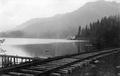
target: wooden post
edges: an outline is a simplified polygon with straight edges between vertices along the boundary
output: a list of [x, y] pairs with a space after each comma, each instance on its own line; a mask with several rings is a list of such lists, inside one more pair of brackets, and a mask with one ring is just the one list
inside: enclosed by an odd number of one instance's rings
[[15, 56], [5, 55], [1, 55], [1, 59], [2, 57], [1, 62], [2, 60], [1, 65], [2, 67], [6, 67], [14, 65], [25, 62], [29, 62], [33, 60], [32, 59], [28, 57], [23, 57]]
[[21, 63], [23, 63], [23, 58], [21, 58]]
[[15, 61], [15, 57], [13, 57], [14, 66], [16, 64]]
[[2, 58], [2, 69], [3, 67], [3, 62], [4, 64], [3, 59], [3, 55]]
[[9, 55], [7, 58], [7, 66], [11, 65], [10, 64], [9, 59]]
[[30, 59], [29, 57], [29, 61], [30, 63]]
[[12, 57], [10, 57], [10, 65], [11, 67], [13, 62], [12, 61]]
[[6, 67], [6, 56], [4, 56], [4, 67]]

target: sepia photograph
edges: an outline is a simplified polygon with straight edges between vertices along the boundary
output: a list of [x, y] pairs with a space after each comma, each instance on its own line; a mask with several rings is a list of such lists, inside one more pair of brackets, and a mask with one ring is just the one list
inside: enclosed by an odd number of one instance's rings
[[0, 0], [0, 76], [120, 76], [120, 0]]

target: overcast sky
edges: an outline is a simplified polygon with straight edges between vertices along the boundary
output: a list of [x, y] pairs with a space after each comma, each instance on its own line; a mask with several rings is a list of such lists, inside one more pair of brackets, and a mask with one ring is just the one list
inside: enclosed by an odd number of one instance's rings
[[[97, 0], [0, 0], [0, 31], [10, 29], [16, 26], [17, 25], [21, 24], [26, 21], [31, 19], [32, 18], [50, 17], [56, 15], [56, 14], [60, 14], [70, 12], [76, 10], [82, 6], [87, 2], [95, 1]], [[120, 0], [113, 0], [115, 1], [120, 1]], [[111, 1], [112, 1], [112, 0], [108, 0]]]

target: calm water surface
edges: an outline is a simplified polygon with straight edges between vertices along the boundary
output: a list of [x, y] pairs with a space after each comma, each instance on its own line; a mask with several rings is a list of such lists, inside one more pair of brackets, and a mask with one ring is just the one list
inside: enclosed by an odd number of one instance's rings
[[[35, 57], [51, 57], [64, 55], [77, 53], [80, 52], [84, 52], [84, 49], [82, 49], [83, 43], [84, 45], [86, 41], [82, 40], [74, 40], [58, 39], [40, 39], [24, 38], [4, 38], [6, 39], [4, 43], [0, 46], [1, 50], [0, 49], [0, 54], [15, 55], [20, 56]], [[3, 50], [1, 49], [6, 50], [5, 52], [1, 51]], [[4, 39], [2, 38], [0, 38], [0, 39]]]
[[[72, 54], [76, 53], [85, 52], [84, 48], [83, 47], [86, 43], [86, 41], [80, 40], [73, 40], [57, 39], [31, 39], [15, 38], [6, 38], [6, 40], [0, 47], [5, 50], [7, 51], [4, 54], [1, 50], [0, 54], [16, 55], [19, 56], [36, 57], [51, 57], [64, 55], [68, 54]], [[100, 62], [96, 63], [98, 64], [92, 63], [90, 65], [83, 68], [79, 71], [74, 73], [70, 76], [120, 76], [120, 52], [119, 54], [109, 55], [111, 56], [104, 57], [98, 60]]]

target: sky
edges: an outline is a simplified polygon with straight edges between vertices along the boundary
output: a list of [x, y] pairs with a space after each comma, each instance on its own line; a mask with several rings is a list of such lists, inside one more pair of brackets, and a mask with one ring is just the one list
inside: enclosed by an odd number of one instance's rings
[[[89, 2], [98, 1], [96, 0], [0, 0], [0, 31], [5, 31], [13, 28], [33, 18], [38, 18], [49, 17], [53, 16], [57, 14], [63, 14], [69, 12], [75, 11], [76, 10], [85, 4], [85, 3]], [[110, 1], [115, 1], [119, 2], [120, 0], [107, 0]]]

